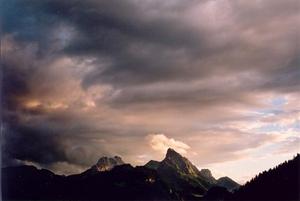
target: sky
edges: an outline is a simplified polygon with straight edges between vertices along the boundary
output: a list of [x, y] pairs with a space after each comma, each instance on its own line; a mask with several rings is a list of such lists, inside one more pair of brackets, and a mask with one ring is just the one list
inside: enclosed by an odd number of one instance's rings
[[300, 5], [299, 0], [191, 0], [187, 1], [177, 0], [112, 0], [108, 1], [96, 0], [10, 0], [1, 2], [2, 26], [1, 42], [2, 82], [2, 166], [30, 164], [49, 169], [59, 174], [74, 174], [89, 168], [102, 156], [120, 155], [123, 160], [134, 165], [143, 165], [151, 159], [163, 160], [167, 148], [171, 147], [189, 159], [199, 168], [209, 168], [215, 177], [228, 176], [242, 183], [259, 173], [293, 157], [300, 149], [300, 53], [299, 49]]

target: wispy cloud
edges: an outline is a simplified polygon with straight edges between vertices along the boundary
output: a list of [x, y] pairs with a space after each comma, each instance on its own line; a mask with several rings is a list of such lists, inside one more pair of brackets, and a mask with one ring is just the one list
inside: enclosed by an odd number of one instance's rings
[[168, 138], [166, 135], [162, 134], [150, 134], [145, 138], [148, 140], [149, 144], [153, 150], [158, 151], [161, 153], [165, 154], [166, 153], [168, 148], [172, 148], [179, 152], [179, 153], [186, 154], [187, 152], [190, 148], [190, 146], [181, 141], [176, 140], [172, 138]]

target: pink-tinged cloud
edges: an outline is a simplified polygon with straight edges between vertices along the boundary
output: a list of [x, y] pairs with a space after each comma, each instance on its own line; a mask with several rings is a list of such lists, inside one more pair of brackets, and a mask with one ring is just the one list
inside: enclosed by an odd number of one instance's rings
[[[166, 149], [170, 147], [185, 155], [200, 167], [207, 165], [222, 164], [247, 160], [252, 157], [258, 160], [257, 151], [266, 156], [275, 153], [273, 161], [279, 161], [284, 154], [292, 154], [298, 151], [300, 86], [299, 53], [299, 0], [275, 0], [253, 1], [240, 0], [196, 1], [140, 1], [118, 0], [102, 1], [89, 0], [76, 2], [65, 0], [58, 1], [46, 0], [38, 3], [34, 0], [23, 1], [19, 0], [9, 0], [3, 6], [3, 25], [1, 37], [1, 57], [3, 77], [2, 104], [4, 138], [3, 143], [3, 160], [5, 164], [28, 162], [62, 172], [66, 168], [73, 172], [89, 167], [102, 155], [121, 155], [125, 161], [140, 165], [151, 159], [161, 159]], [[12, 15], [19, 10], [23, 11], [17, 15]], [[242, 179], [244, 172], [238, 172]]]
[[166, 153], [168, 148], [171, 148], [177, 151], [182, 154], [186, 154], [187, 152], [190, 148], [190, 146], [181, 141], [178, 141], [172, 138], [168, 138], [166, 135], [162, 134], [150, 134], [145, 138], [149, 141], [148, 142], [152, 149], [161, 153], [164, 154]]

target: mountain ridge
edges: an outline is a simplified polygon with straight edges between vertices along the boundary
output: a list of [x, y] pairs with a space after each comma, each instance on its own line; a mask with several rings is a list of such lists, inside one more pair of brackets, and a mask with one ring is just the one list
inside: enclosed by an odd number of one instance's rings
[[[201, 186], [202, 193], [207, 190], [213, 186], [219, 185], [224, 187], [230, 191], [239, 187], [239, 184], [231, 179], [226, 182], [221, 183], [216, 179], [212, 176], [211, 170], [207, 169], [203, 169], [199, 170], [194, 164], [185, 157], [182, 156], [173, 149], [169, 148], [164, 159], [160, 162], [151, 160], [145, 166], [150, 168], [154, 168], [169, 184], [173, 182], [169, 179], [172, 177], [178, 177], [178, 179], [184, 180], [191, 183]], [[174, 186], [178, 187], [178, 184], [174, 185]], [[168, 175], [167, 177], [164, 175]]]
[[[102, 157], [90, 168], [79, 174], [65, 176], [57, 175], [50, 171], [39, 170], [33, 166], [8, 169], [4, 169], [4, 183], [8, 183], [11, 189], [4, 189], [4, 196], [12, 199], [25, 198], [29, 200], [43, 199], [47, 198], [53, 200], [57, 199], [62, 200], [76, 199], [83, 200], [87, 199], [94, 200], [112, 200], [127, 199], [132, 200], [134, 196], [143, 200], [151, 199], [160, 200], [196, 200], [203, 196], [212, 186], [216, 185], [216, 182], [212, 182], [207, 178], [212, 177], [210, 170], [202, 170], [202, 172], [186, 158], [181, 155], [173, 149], [168, 149], [164, 159], [161, 162], [152, 160], [143, 166], [134, 167], [130, 164], [126, 164], [120, 156], [110, 157]], [[102, 193], [100, 199], [98, 193], [100, 187]], [[150, 192], [153, 196], [147, 197]], [[202, 175], [202, 173], [207, 173], [207, 175]], [[25, 179], [21, 179], [23, 174]], [[137, 193], [135, 189], [140, 189]], [[123, 197], [119, 197], [124, 193]]]
[[[224, 188], [224, 183], [232, 180], [228, 177], [222, 177], [213, 182], [202, 178], [214, 178], [209, 169], [201, 169], [200, 171], [186, 158], [176, 152], [171, 150], [162, 161], [149, 161], [146, 165], [134, 167], [129, 164], [124, 164], [116, 165], [109, 170], [102, 171], [98, 171], [93, 174], [87, 174], [83, 173], [79, 174], [66, 176], [58, 175], [46, 169], [38, 169], [33, 166], [23, 166], [2, 168], [2, 175], [1, 182], [6, 185], [2, 185], [2, 190], [3, 200], [107, 200], [250, 200], [268, 200], [276, 198], [280, 200], [295, 200], [300, 198], [298, 189], [300, 181], [295, 177], [299, 176], [300, 157], [299, 154], [294, 159], [277, 166], [269, 171], [265, 171], [238, 189], [228, 189]], [[148, 168], [154, 164], [154, 168]]]
[[299, 153], [292, 159], [284, 162], [274, 167], [264, 171], [260, 173], [253, 178], [235, 192], [234, 193], [232, 199], [237, 200], [246, 200], [244, 199], [253, 200], [259, 200], [257, 199], [266, 200], [300, 200], [300, 155]]

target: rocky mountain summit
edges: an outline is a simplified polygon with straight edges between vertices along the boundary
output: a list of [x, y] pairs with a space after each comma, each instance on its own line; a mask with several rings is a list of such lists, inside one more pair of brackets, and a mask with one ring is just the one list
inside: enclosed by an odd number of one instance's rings
[[178, 171], [182, 174], [184, 174], [192, 176], [196, 176], [200, 173], [196, 166], [195, 166], [186, 158], [182, 156], [174, 150], [170, 148], [167, 151], [165, 159], [160, 163], [163, 165], [169, 166]]
[[[164, 159], [160, 162], [151, 160], [144, 166], [156, 170], [158, 174], [162, 179], [166, 183], [174, 190], [180, 194], [187, 199], [195, 199], [198, 197], [202, 197], [210, 188], [215, 186], [219, 186], [218, 180], [213, 177], [211, 171], [208, 169], [202, 169], [199, 171], [197, 167], [189, 160], [178, 153], [173, 149], [169, 148]], [[230, 191], [239, 187], [239, 184], [230, 179], [225, 182], [220, 182], [220, 186], [225, 188]]]
[[94, 167], [95, 169], [96, 167], [97, 171], [108, 171], [112, 169], [116, 166], [122, 165], [125, 164], [122, 159], [122, 158], [118, 156], [115, 156], [111, 158], [107, 157], [101, 157], [98, 161]]
[[100, 172], [110, 171], [111, 170], [115, 167], [118, 166], [123, 165], [125, 164], [121, 157], [117, 156], [112, 157], [108, 157], [104, 156], [99, 159], [96, 164], [82, 173], [81, 174], [82, 176], [93, 175], [94, 175]]

